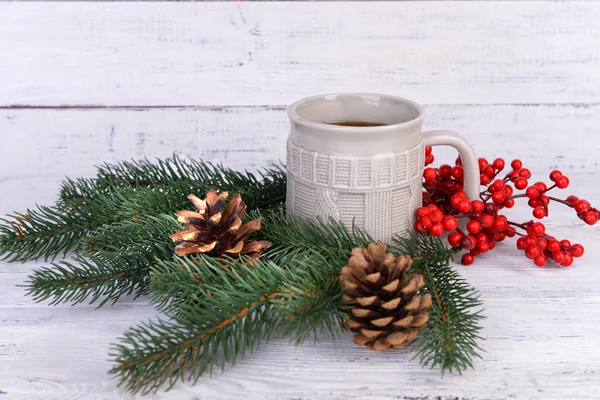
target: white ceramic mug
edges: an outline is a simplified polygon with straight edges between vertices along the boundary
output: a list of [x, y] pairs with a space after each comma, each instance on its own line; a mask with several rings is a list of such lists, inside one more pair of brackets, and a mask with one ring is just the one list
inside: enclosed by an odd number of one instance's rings
[[[310, 219], [333, 217], [349, 228], [354, 224], [376, 240], [389, 242], [394, 235], [406, 236], [413, 231], [415, 210], [422, 205], [422, 176], [424, 168], [425, 146], [448, 145], [457, 149], [464, 165], [464, 190], [470, 199], [479, 198], [479, 172], [477, 159], [471, 145], [460, 134], [443, 130], [422, 132], [424, 108], [415, 102], [399, 97], [379, 94], [350, 93], [321, 95], [303, 99], [289, 106], [288, 113], [291, 123], [291, 131], [287, 144], [287, 213]], [[383, 124], [383, 126], [331, 126], [331, 122], [358, 121]]]

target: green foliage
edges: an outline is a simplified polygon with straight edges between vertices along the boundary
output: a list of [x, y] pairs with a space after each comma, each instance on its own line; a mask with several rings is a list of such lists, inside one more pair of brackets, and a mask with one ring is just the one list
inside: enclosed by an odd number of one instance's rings
[[[102, 165], [95, 179], [67, 180], [63, 183], [59, 201], [52, 207], [39, 207], [3, 220], [0, 230], [0, 255], [14, 262], [40, 257], [50, 260], [71, 250], [77, 251], [73, 261], [62, 261], [34, 272], [29, 281], [28, 293], [38, 301], [79, 303], [87, 300], [100, 306], [118, 300], [121, 296], [150, 294], [150, 300], [166, 318], [136, 326], [127, 331], [113, 352], [116, 364], [112, 371], [129, 392], [148, 392], [181, 380], [196, 380], [214, 367], [233, 363], [278, 330], [300, 344], [310, 337], [337, 337], [348, 308], [339, 302], [343, 293], [338, 276], [354, 247], [364, 247], [374, 240], [355, 227], [349, 230], [333, 219], [316, 223], [285, 215], [284, 208], [286, 186], [285, 173], [279, 169], [270, 169], [259, 174], [241, 173], [200, 161], [190, 161], [175, 157], [153, 163], [147, 160]], [[449, 265], [453, 253], [439, 239], [428, 236], [416, 236], [396, 239], [388, 251], [413, 256], [412, 271], [422, 275], [433, 302], [428, 325], [424, 328], [416, 345], [418, 356], [424, 365], [440, 367], [443, 372], [464, 371], [477, 356], [481, 302], [476, 293]], [[173, 244], [168, 237], [181, 227], [173, 216], [177, 210], [192, 208], [187, 196], [190, 192], [202, 196], [211, 188], [241, 194], [250, 212], [246, 218], [262, 217], [262, 228], [253, 238], [274, 243], [259, 261], [232, 259], [215, 259], [204, 256], [173, 258]]]
[[89, 232], [105, 224], [109, 224], [120, 219], [114, 210], [124, 201], [120, 196], [108, 196], [100, 195], [93, 199], [81, 201], [75, 200], [67, 202], [60, 202], [53, 206], [38, 206], [23, 213], [19, 213], [0, 219], [0, 256], [10, 261], [25, 261], [41, 257], [46, 260], [53, 259], [58, 256], [64, 256], [77, 245], [80, 239]]
[[391, 249], [399, 253], [409, 255], [415, 260], [411, 271], [421, 274], [424, 278], [426, 292], [431, 294], [433, 303], [429, 313], [429, 322], [421, 332], [417, 350], [418, 355], [423, 365], [432, 367], [439, 366], [442, 372], [461, 372], [466, 369], [473, 367], [472, 363], [473, 357], [479, 357], [477, 342], [482, 338], [478, 335], [481, 329], [480, 321], [483, 317], [480, 308], [482, 304], [477, 293], [450, 265], [450, 260], [453, 252], [444, 245], [439, 239], [432, 236], [420, 235], [407, 238], [394, 238], [395, 246]]
[[169, 214], [140, 220], [127, 220], [103, 227], [89, 234], [82, 243], [80, 254], [75, 256], [73, 262], [63, 261], [53, 264], [51, 268], [45, 267], [34, 272], [29, 278], [28, 293], [37, 301], [51, 300], [51, 305], [66, 302], [76, 304], [91, 298], [90, 304], [100, 299], [98, 307], [110, 302], [114, 303], [123, 295], [135, 294], [136, 297], [147, 293], [150, 282], [149, 267], [156, 259], [168, 259], [172, 257], [174, 245], [168, 237], [180, 227], [176, 219]]
[[[235, 260], [218, 260], [202, 256], [179, 259], [169, 262], [158, 262], [152, 269], [153, 282], [152, 291], [155, 300], [170, 319], [142, 324], [129, 330], [113, 351], [117, 364], [110, 372], [118, 376], [122, 385], [133, 393], [156, 390], [165, 383], [170, 387], [180, 380], [196, 380], [205, 372], [211, 372], [214, 366], [224, 367], [242, 357], [247, 350], [253, 350], [277, 328], [286, 333], [296, 333], [298, 344], [307, 337], [306, 332], [328, 332], [334, 335], [341, 322], [339, 311], [322, 306], [327, 303], [320, 295], [323, 286], [317, 270], [323, 267], [323, 259], [318, 253], [301, 259], [289, 259], [290, 265], [281, 266], [269, 261], [259, 261], [252, 267]], [[332, 294], [337, 302], [342, 293], [338, 284]], [[294, 270], [291, 265], [301, 264], [301, 268]]]
[[190, 207], [187, 195], [192, 192], [202, 197], [210, 188], [240, 193], [250, 210], [262, 210], [281, 207], [285, 200], [286, 181], [284, 172], [277, 168], [264, 170], [257, 175], [250, 173], [242, 173], [200, 161], [186, 160], [174, 156], [165, 160], [158, 160], [153, 164], [147, 160], [105, 165], [99, 168], [96, 179], [66, 179], [62, 184], [59, 201], [53, 206], [39, 206], [22, 214], [16, 214], [0, 220], [0, 256], [11, 261], [25, 261], [41, 257], [45, 260], [52, 260], [59, 256], [65, 257], [90, 232], [100, 227], [134, 217], [174, 213], [178, 210]]

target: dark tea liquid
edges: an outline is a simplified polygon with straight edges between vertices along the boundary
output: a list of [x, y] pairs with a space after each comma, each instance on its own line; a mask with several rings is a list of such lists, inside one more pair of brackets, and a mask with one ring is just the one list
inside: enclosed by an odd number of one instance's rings
[[389, 124], [365, 121], [341, 121], [339, 122], [329, 122], [326, 124], [333, 125], [341, 126], [354, 127], [372, 127], [385, 126]]

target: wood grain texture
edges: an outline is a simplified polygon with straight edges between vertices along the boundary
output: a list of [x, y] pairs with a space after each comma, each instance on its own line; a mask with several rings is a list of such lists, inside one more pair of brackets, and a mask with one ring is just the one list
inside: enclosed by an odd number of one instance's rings
[[[461, 376], [452, 374], [441, 377], [438, 371], [419, 368], [410, 351], [375, 353], [354, 345], [347, 334], [334, 343], [326, 339], [314, 346], [309, 343], [297, 348], [279, 336], [222, 374], [202, 377], [196, 386], [178, 383], [172, 391], [146, 397], [160, 399], [238, 399], [242, 394], [245, 399], [402, 399], [406, 400], [461, 399], [597, 399], [597, 389], [600, 384], [600, 307], [600, 270], [595, 264], [600, 255], [600, 230], [575, 223], [570, 210], [557, 207], [548, 229], [559, 237], [567, 237], [586, 246], [586, 255], [572, 268], [536, 268], [509, 244], [484, 257], [473, 267], [457, 266], [462, 275], [481, 292], [485, 307], [483, 358], [475, 363], [476, 369]], [[156, 315], [143, 299], [133, 302], [126, 297], [115, 306], [97, 310], [87, 305], [50, 307], [32, 302], [21, 285], [31, 271], [44, 263], [34, 262], [21, 265], [0, 263], [0, 277], [3, 289], [0, 293], [0, 388], [5, 399], [127, 399], [132, 398], [115, 387], [116, 382], [105, 374], [111, 365], [106, 353], [121, 333], [131, 325]], [[32, 205], [37, 200], [48, 202], [54, 199], [55, 179], [38, 177], [0, 182], [0, 192], [11, 194], [0, 203], [0, 214]], [[573, 192], [590, 199], [598, 199], [600, 195], [597, 185], [598, 176], [575, 172], [572, 176]]]
[[310, 2], [182, 3], [0, 3], [0, 106], [125, 105], [129, 106], [230, 105], [283, 105], [305, 96], [323, 92], [365, 91], [395, 94], [429, 104], [579, 103], [600, 102], [600, 45], [600, 3], [581, 1], [555, 2], [551, 1], [485, 2], [352, 2], [314, 3]]
[[[36, 176], [90, 175], [94, 173], [94, 165], [126, 159], [166, 157], [176, 153], [186, 156], [221, 162], [230, 167], [240, 169], [255, 169], [285, 160], [285, 143], [289, 127], [284, 109], [269, 107], [197, 108], [134, 110], [0, 110], [0, 151], [4, 156], [0, 158], [0, 180]], [[544, 105], [463, 106], [459, 105], [427, 106], [424, 129], [452, 129], [464, 134], [474, 146], [479, 155], [492, 158], [502, 156], [508, 159], [520, 157], [535, 171], [539, 170], [545, 174], [549, 168], [560, 166], [567, 171], [585, 171], [591, 174], [600, 170], [600, 142], [597, 135], [600, 124], [600, 106]], [[453, 150], [440, 149], [435, 151], [446, 161], [453, 161]]]

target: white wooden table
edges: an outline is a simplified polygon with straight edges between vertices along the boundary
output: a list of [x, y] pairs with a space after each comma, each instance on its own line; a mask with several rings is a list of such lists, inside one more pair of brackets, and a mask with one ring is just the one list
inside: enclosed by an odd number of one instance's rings
[[[257, 168], [283, 158], [287, 124], [284, 106], [309, 94], [337, 91], [376, 91], [409, 97], [426, 105], [425, 129], [453, 129], [465, 134], [482, 157], [520, 157], [541, 180], [557, 166], [571, 177], [569, 191], [600, 205], [600, 27], [600, 3], [584, 1], [414, 1], [382, 3], [0, 3], [0, 215], [54, 201], [62, 176], [92, 176], [94, 164], [130, 158], [169, 156], [172, 152], [222, 162], [234, 168]], [[197, 385], [179, 384], [171, 391], [146, 398], [171, 399], [568, 399], [599, 399], [600, 378], [600, 229], [583, 225], [569, 209], [554, 207], [547, 225], [552, 234], [584, 244], [587, 253], [570, 268], [537, 268], [508, 242], [459, 272], [480, 291], [485, 309], [483, 358], [462, 376], [421, 369], [409, 351], [374, 353], [353, 345], [350, 337], [296, 347], [278, 337], [222, 374], [201, 378]], [[86, 305], [49, 307], [25, 297], [22, 285], [32, 271], [44, 262], [21, 264], [0, 263], [0, 399], [128, 399], [108, 375], [110, 346], [129, 326], [156, 316], [145, 300], [122, 299], [117, 305], [99, 309]], [[523, 204], [512, 215], [529, 220], [530, 214]]]

